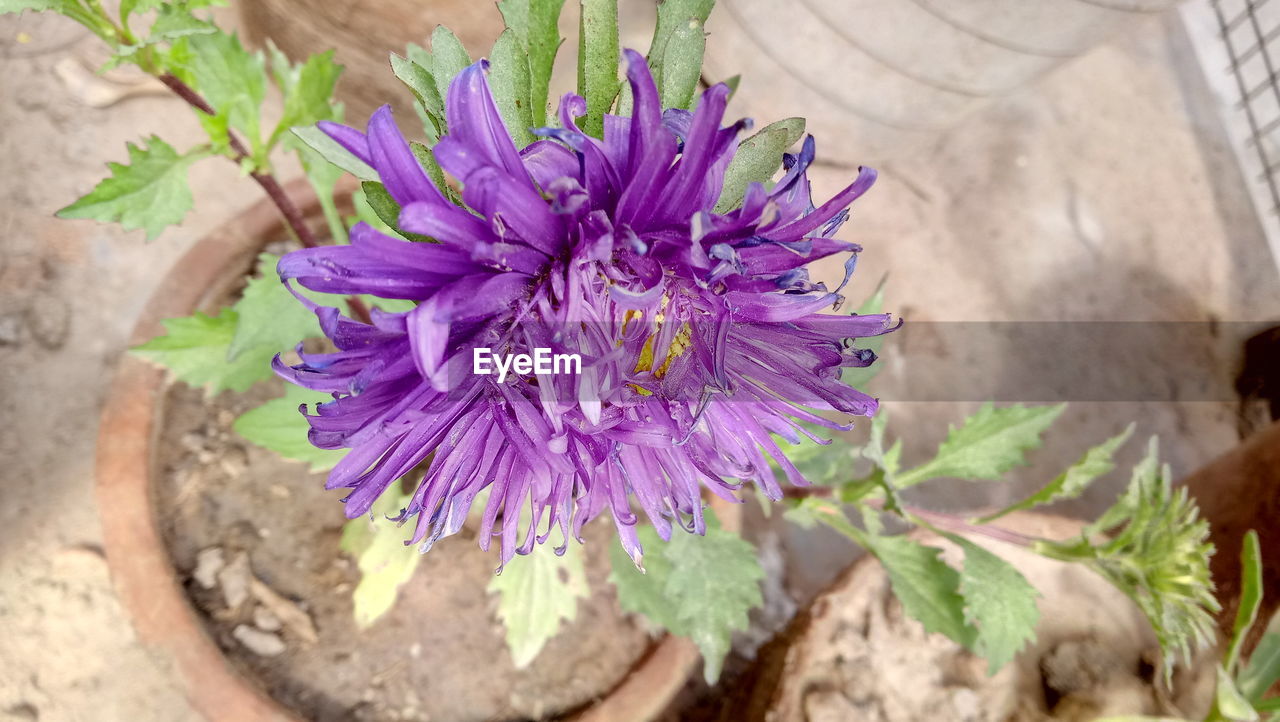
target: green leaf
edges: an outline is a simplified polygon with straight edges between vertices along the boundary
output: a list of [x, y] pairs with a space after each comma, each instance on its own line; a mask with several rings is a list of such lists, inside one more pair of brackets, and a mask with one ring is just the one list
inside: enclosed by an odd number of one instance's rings
[[671, 574], [672, 565], [665, 553], [666, 544], [660, 539], [651, 525], [637, 523], [636, 530], [639, 544], [650, 552], [644, 559], [644, 571], [636, 568], [631, 558], [620, 544], [612, 544], [610, 548], [611, 568], [610, 582], [615, 585], [620, 605], [626, 611], [643, 615], [652, 623], [674, 633], [679, 627], [676, 599], [665, 596], [665, 585]]
[[875, 536], [863, 534], [864, 545], [883, 565], [890, 579], [894, 593], [902, 604], [905, 612], [922, 623], [928, 633], [941, 633], [965, 647], [973, 647], [976, 631], [966, 622], [965, 601], [960, 592], [960, 574], [942, 560], [938, 548], [920, 544], [906, 536]]
[[0, 14], [20, 13], [26, 10], [37, 12], [52, 10], [62, 12], [63, 8], [73, 3], [69, 0], [0, 0]]
[[660, 96], [663, 108], [692, 108], [701, 75], [706, 38], [703, 22], [695, 18], [691, 18], [678, 26], [670, 36], [665, 50], [661, 70]]
[[556, 55], [564, 40], [560, 35], [558, 25], [563, 6], [565, 0], [530, 0], [529, 23], [526, 42], [529, 56], [532, 112], [535, 122], [539, 124], [550, 124], [552, 116], [549, 103], [549, 89]]
[[[259, 257], [257, 275], [250, 280], [242, 296], [233, 307], [239, 318], [227, 355], [228, 360], [234, 361], [246, 353], [257, 354], [262, 347], [270, 349], [273, 354], [291, 350], [304, 339], [323, 336], [315, 313], [302, 304], [288, 289], [280, 279], [276, 271], [279, 256], [263, 252]], [[322, 296], [302, 291], [319, 302], [325, 302]]]
[[313, 404], [331, 400], [331, 395], [313, 391], [291, 384], [285, 384], [285, 396], [267, 402], [239, 416], [234, 423], [234, 430], [248, 441], [279, 454], [283, 458], [308, 464], [312, 473], [332, 469], [345, 454], [345, 450], [316, 448], [308, 439], [309, 424], [298, 408], [304, 404]]
[[732, 631], [748, 629], [748, 610], [763, 603], [759, 583], [764, 574], [752, 545], [737, 535], [709, 524], [705, 537], [676, 532], [664, 553], [673, 565], [665, 587], [666, 594], [677, 600], [677, 619], [682, 633], [696, 643], [704, 656], [704, 677], [710, 685], [719, 678], [723, 661], [729, 650]]
[[587, 597], [589, 592], [581, 544], [569, 544], [563, 556], [557, 556], [549, 549], [537, 549], [529, 555], [517, 556], [508, 562], [500, 574], [494, 577], [488, 586], [488, 592], [500, 595], [497, 611], [506, 631], [506, 641], [516, 667], [522, 669], [532, 662], [547, 642], [559, 632], [561, 621], [572, 622], [576, 616], [578, 599]]
[[1229, 673], [1219, 664], [1216, 669], [1217, 679], [1217, 686], [1215, 694], [1214, 709], [1220, 718], [1234, 722], [1256, 722], [1259, 718], [1259, 714], [1237, 688]]
[[581, 6], [578, 67], [578, 94], [586, 99], [587, 109], [586, 116], [580, 121], [583, 131], [595, 137], [602, 137], [604, 115], [612, 107], [620, 86], [618, 74], [619, 56], [618, 13], [617, 0], [580, 0]]
[[565, 0], [499, 0], [498, 7], [503, 17], [506, 28], [514, 34], [527, 59], [529, 74], [531, 122], [535, 125], [549, 124], [548, 103], [549, 86], [556, 54], [563, 41], [559, 34], [557, 23]]
[[867, 444], [862, 451], [863, 457], [871, 461], [884, 470], [886, 476], [892, 479], [896, 477], [900, 468], [901, 446], [901, 439], [897, 440], [889, 450], [884, 449], [885, 434], [889, 415], [886, 410], [880, 409], [873, 419]]
[[431, 149], [419, 142], [411, 141], [410, 146], [411, 150], [432, 181], [444, 196], [461, 205], [461, 200], [456, 190], [449, 185], [442, 169], [437, 162]]
[[847, 535], [856, 542], [861, 543], [865, 536], [863, 532], [850, 524], [839, 506], [830, 500], [815, 496], [806, 496], [788, 507], [784, 514], [785, 519], [805, 529], [811, 529], [820, 524], [826, 524]]
[[681, 41], [675, 36], [692, 21], [700, 25], [705, 24], [715, 4], [715, 0], [662, 0], [658, 7], [656, 24], [648, 55], [651, 70], [660, 90], [663, 86], [665, 67], [669, 54], [669, 43]]
[[[847, 480], [850, 475], [850, 470], [860, 450], [838, 437], [825, 444], [818, 443], [805, 434], [800, 433], [796, 444], [780, 445], [788, 460], [813, 484], [819, 486], [828, 486], [835, 485]], [[830, 430], [815, 425], [804, 424], [813, 433], [820, 436], [830, 434]], [[775, 470], [782, 471], [771, 459], [771, 465]]]
[[804, 118], [788, 118], [771, 124], [740, 143], [727, 169], [721, 195], [714, 209], [716, 213], [726, 213], [740, 205], [749, 184], [753, 182], [766, 183], [781, 166], [783, 153], [794, 144], [804, 134], [805, 122]]
[[[402, 57], [393, 53], [390, 57], [391, 66], [396, 77], [408, 87], [415, 96], [417, 108], [424, 121], [424, 130], [430, 143], [434, 143], [438, 140], [444, 123], [443, 102], [439, 95], [434, 79], [427, 67], [415, 60], [408, 57]], [[431, 63], [430, 54], [418, 46], [410, 44], [407, 51], [412, 55]]]
[[705, 537], [674, 531], [670, 542], [664, 545], [647, 525], [639, 530], [641, 541], [651, 552], [645, 559], [646, 572], [636, 570], [629, 557], [619, 548], [612, 550], [613, 572], [611, 578], [617, 587], [620, 603], [625, 610], [643, 614], [672, 633], [691, 638], [704, 655], [704, 678], [712, 685], [718, 679], [733, 631], [748, 628], [748, 610], [763, 603], [758, 583], [764, 576], [753, 547], [739, 536], [720, 527], [713, 514], [708, 512]]
[[492, 49], [488, 80], [498, 110], [517, 148], [523, 148], [535, 139], [530, 131], [534, 124], [530, 95], [530, 77], [528, 57], [515, 32], [508, 28], [499, 37]]
[[1022, 500], [980, 519], [979, 523], [985, 524], [1015, 511], [1029, 509], [1058, 501], [1077, 498], [1095, 479], [1113, 470], [1113, 454], [1129, 439], [1136, 425], [1131, 423], [1122, 433], [1088, 450], [1083, 457], [1038, 491]]
[[345, 171], [364, 181], [376, 181], [379, 177], [376, 171], [363, 161], [348, 151], [317, 127], [309, 126], [291, 128], [291, 132], [305, 144], [326, 160]]
[[145, 229], [148, 241], [154, 239], [166, 226], [179, 224], [194, 204], [187, 180], [187, 172], [191, 164], [207, 155], [207, 151], [199, 149], [181, 155], [158, 137], [152, 136], [145, 147], [128, 144], [129, 164], [108, 163], [112, 176], [103, 180], [87, 195], [57, 212], [58, 217], [73, 219], [89, 218], [105, 222], [119, 222], [125, 230]]
[[305, 62], [297, 66], [289, 66], [286, 59], [280, 56], [285, 66], [276, 68], [277, 62], [273, 62], [273, 68], [279, 80], [284, 99], [283, 116], [273, 132], [270, 146], [287, 130], [295, 126], [310, 126], [322, 120], [331, 120], [335, 118], [336, 110], [331, 100], [335, 86], [343, 68], [333, 62], [334, 50], [308, 56]]
[[1276, 616], [1270, 623], [1267, 633], [1263, 635], [1238, 678], [1238, 685], [1241, 693], [1256, 704], [1262, 701], [1264, 695], [1280, 678], [1280, 616]]
[[1259, 538], [1255, 530], [1249, 530], [1245, 536], [1241, 551], [1242, 589], [1236, 617], [1234, 622], [1232, 639], [1224, 663], [1225, 669], [1233, 675], [1238, 667], [1239, 657], [1246, 638], [1256, 620], [1261, 605], [1263, 592], [1263, 571]]
[[[874, 363], [864, 367], [847, 367], [843, 369], [841, 378], [842, 382], [865, 392], [868, 383], [884, 368], [883, 363]], [[887, 276], [881, 279], [872, 295], [865, 300], [855, 311], [855, 315], [867, 315], [883, 313], [884, 293], [887, 280]], [[877, 335], [858, 340], [857, 348], [870, 350], [878, 356], [885, 339], [885, 335]]]
[[1066, 405], [1028, 407], [1017, 405], [996, 409], [989, 402], [957, 428], [953, 427], [933, 460], [898, 476], [898, 486], [905, 488], [934, 478], [949, 477], [972, 480], [998, 480], [1006, 471], [1025, 463], [1024, 452], [1039, 447], [1041, 435], [1065, 409]]
[[147, 44], [169, 41], [182, 37], [193, 35], [214, 33], [218, 32], [218, 28], [211, 23], [192, 15], [190, 5], [180, 3], [168, 4], [159, 5], [159, 12], [155, 21], [149, 31]]
[[266, 73], [262, 54], [246, 51], [234, 34], [217, 33], [205, 35], [194, 35], [182, 39], [192, 53], [185, 71], [190, 74], [193, 86], [217, 112], [218, 116], [225, 116], [229, 126], [244, 133], [256, 155], [261, 150], [260, 125], [260, 113], [266, 86]]
[[271, 376], [270, 360], [275, 353], [268, 348], [262, 347], [241, 355], [233, 361], [228, 361], [228, 353], [239, 318], [234, 309], [224, 308], [215, 318], [198, 311], [193, 316], [168, 319], [161, 322], [167, 333], [132, 349], [135, 354], [167, 368], [180, 380], [196, 387], [204, 387], [214, 393], [224, 390], [245, 391], [257, 381]]
[[406, 531], [384, 517], [398, 514], [410, 501], [412, 494], [399, 494], [388, 491], [374, 502], [370, 515], [351, 520], [344, 526], [340, 545], [341, 549], [354, 557], [361, 573], [361, 578], [353, 593], [354, 615], [357, 626], [363, 629], [368, 627], [390, 610], [396, 599], [400, 587], [411, 578], [421, 558], [419, 550], [405, 544]]
[[[305, 174], [321, 206], [331, 238], [336, 244], [344, 244], [348, 242], [348, 234], [336, 204], [335, 193], [337, 183], [344, 174], [344, 170], [328, 160], [313, 148], [305, 143], [297, 133], [291, 133], [283, 138], [282, 145], [293, 150], [297, 153]], [[341, 107], [335, 109], [336, 120], [341, 120]], [[314, 125], [311, 129], [320, 132]]]
[[[431, 42], [431, 52], [433, 63], [431, 70], [441, 101], [447, 101], [449, 85], [456, 76], [472, 62], [470, 57], [460, 41], [447, 27], [437, 26], [433, 32]], [[441, 134], [448, 129], [441, 126]]]
[[1029, 642], [1034, 640], [1039, 616], [1036, 599], [1040, 595], [1021, 573], [1008, 562], [973, 542], [953, 534], [945, 534], [947, 538], [962, 548], [965, 558], [960, 577], [959, 591], [964, 600], [964, 618], [976, 631], [973, 650], [988, 660], [988, 673], [993, 675], [1013, 658]]
[[425, 236], [400, 230], [398, 226], [398, 221], [400, 213], [400, 206], [381, 183], [370, 181], [364, 181], [361, 185], [365, 200], [384, 225], [395, 233], [410, 241], [421, 242], [432, 242], [432, 239]]

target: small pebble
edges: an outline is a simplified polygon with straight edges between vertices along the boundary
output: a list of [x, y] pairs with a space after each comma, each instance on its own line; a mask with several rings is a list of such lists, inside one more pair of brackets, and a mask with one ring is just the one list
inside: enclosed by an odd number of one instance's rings
[[241, 553], [216, 574], [226, 604], [229, 609], [238, 609], [249, 596], [249, 589], [252, 575], [247, 554]]
[[279, 655], [286, 650], [286, 646], [279, 636], [273, 633], [267, 632], [243, 624], [235, 627], [232, 632], [232, 636], [250, 651], [261, 656], [271, 657]]
[[193, 577], [203, 589], [213, 589], [218, 583], [217, 574], [226, 566], [222, 547], [211, 547], [200, 551], [197, 555], [196, 564]]
[[243, 475], [247, 468], [248, 464], [248, 460], [246, 450], [242, 447], [238, 445], [232, 445], [225, 449], [219, 459], [219, 464], [221, 468], [229, 477], [234, 479]]
[[258, 629], [269, 632], [279, 631], [282, 627], [282, 623], [280, 619], [269, 610], [261, 606], [256, 606], [253, 612], [253, 620], [254, 624]]

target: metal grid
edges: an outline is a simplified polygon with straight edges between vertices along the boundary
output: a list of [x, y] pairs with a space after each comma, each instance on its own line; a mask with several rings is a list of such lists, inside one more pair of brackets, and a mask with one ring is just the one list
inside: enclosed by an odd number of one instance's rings
[[1212, 91], [1220, 104], [1223, 124], [1260, 224], [1268, 241], [1276, 267], [1280, 271], [1280, 0], [1189, 0], [1181, 6], [1181, 14], [1197, 58]]
[[1239, 94], [1238, 105], [1248, 124], [1249, 136], [1246, 141], [1250, 151], [1256, 154], [1259, 171], [1253, 180], [1265, 185], [1270, 198], [1268, 214], [1280, 213], [1280, 144], [1276, 141], [1280, 126], [1280, 79], [1277, 75], [1280, 57], [1280, 0], [1213, 0], [1213, 7], [1222, 39]]

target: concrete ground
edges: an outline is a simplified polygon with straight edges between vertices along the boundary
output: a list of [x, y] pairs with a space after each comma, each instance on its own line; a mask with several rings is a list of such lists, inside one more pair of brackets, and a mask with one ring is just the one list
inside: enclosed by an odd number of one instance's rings
[[[53, 18], [0, 19], [0, 370], [0, 721], [169, 722], [194, 719], [165, 663], [140, 646], [110, 587], [93, 493], [93, 453], [102, 394], [140, 308], [165, 271], [195, 240], [260, 196], [229, 164], [210, 160], [193, 168], [196, 208], [185, 224], [151, 243], [112, 226], [56, 220], [51, 213], [93, 187], [108, 160], [124, 159], [124, 143], [156, 131], [177, 147], [197, 141], [201, 131], [180, 101], [144, 94], [100, 108], [86, 104], [119, 87], [82, 72], [100, 59], [92, 41]], [[888, 308], [914, 321], [1072, 320], [1257, 321], [1280, 316], [1280, 284], [1223, 142], [1213, 106], [1177, 25], [1153, 19], [1126, 36], [1070, 64], [1038, 85], [993, 104], [928, 147], [913, 148], [884, 168], [880, 185], [860, 203], [846, 233], [867, 247], [850, 295], [868, 294], [883, 274], [889, 275]], [[1042, 480], [1086, 447], [1137, 420], [1139, 437], [1159, 432], [1177, 473], [1185, 473], [1232, 446], [1237, 436], [1229, 402], [1171, 403], [1082, 403], [1071, 407], [1039, 461], [1018, 477], [1023, 486]], [[789, 589], [798, 599], [812, 593], [852, 552], [831, 536], [798, 533], [775, 522], [762, 535], [780, 546]], [[918, 460], [973, 403], [889, 402], [893, 432], [908, 435], [907, 459]], [[913, 364], [952, 358], [963, 364], [965, 349], [926, 345], [885, 351], [884, 396], [909, 386]], [[938, 507], [973, 507], [1008, 497], [1021, 487], [987, 486], [977, 491], [952, 487], [921, 499]], [[1091, 513], [1113, 498], [1119, 478], [1065, 511]], [[826, 166], [814, 173], [817, 192], [830, 194], [850, 169]], [[750, 109], [760, 119], [803, 113], [804, 108]], [[1224, 374], [1234, 360], [1226, 347], [1207, 351]]]

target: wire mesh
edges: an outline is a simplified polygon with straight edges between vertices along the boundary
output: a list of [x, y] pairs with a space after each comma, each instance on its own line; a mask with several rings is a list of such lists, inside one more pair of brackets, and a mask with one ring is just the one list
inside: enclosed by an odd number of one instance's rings
[[1247, 151], [1257, 158], [1253, 181], [1264, 185], [1270, 198], [1268, 212], [1273, 216], [1280, 211], [1280, 74], [1280, 4], [1279, 0], [1212, 0], [1213, 9], [1238, 93], [1238, 107], [1248, 125]]

